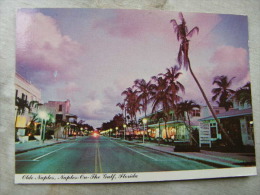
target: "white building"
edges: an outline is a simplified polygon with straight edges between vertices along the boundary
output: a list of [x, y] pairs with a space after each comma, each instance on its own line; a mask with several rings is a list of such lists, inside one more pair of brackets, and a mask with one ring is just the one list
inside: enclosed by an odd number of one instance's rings
[[[16, 92], [15, 95], [16, 101], [18, 97], [19, 99], [25, 101], [23, 102], [27, 102], [28, 106], [32, 101], [38, 101], [40, 104], [41, 100], [41, 90], [35, 86], [30, 82], [17, 73], [16, 72], [15, 81], [15, 88]], [[19, 129], [20, 129], [20, 133], [23, 134], [22, 132], [24, 132], [23, 129], [25, 129], [31, 119], [31, 116], [29, 112], [28, 108], [25, 108], [23, 113], [18, 114], [16, 117], [16, 122], [15, 127]], [[36, 112], [37, 108], [32, 108], [31, 112]], [[18, 108], [18, 107], [16, 104], [16, 112]]]

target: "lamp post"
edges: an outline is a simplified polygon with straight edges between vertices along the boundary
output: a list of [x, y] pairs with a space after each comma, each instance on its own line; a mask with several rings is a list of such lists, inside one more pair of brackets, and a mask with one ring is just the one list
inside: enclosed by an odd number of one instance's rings
[[116, 127], [116, 139], [117, 137], [118, 127]]
[[110, 133], [110, 140], [112, 136], [112, 128], [110, 128], [109, 133], [110, 131], [109, 135]]
[[126, 128], [126, 124], [123, 125], [124, 129], [124, 139], [125, 141]]
[[145, 128], [145, 124], [147, 123], [147, 119], [145, 118], [142, 119], [142, 120], [144, 128], [143, 131], [143, 142], [144, 144], [144, 140]]
[[[46, 122], [48, 119], [48, 114], [44, 111], [40, 111], [38, 114], [39, 118], [41, 118], [41, 127], [40, 131], [41, 137], [41, 142], [44, 143], [45, 137], [45, 128]], [[44, 124], [45, 122], [45, 126]]]

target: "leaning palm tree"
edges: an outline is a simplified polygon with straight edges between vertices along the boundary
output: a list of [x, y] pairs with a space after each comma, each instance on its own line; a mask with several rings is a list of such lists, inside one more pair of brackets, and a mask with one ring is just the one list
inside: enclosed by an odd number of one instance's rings
[[204, 99], [205, 99], [206, 103], [212, 114], [220, 129], [221, 130], [232, 145], [235, 145], [233, 141], [222, 127], [218, 118], [217, 118], [215, 113], [206, 96], [204, 91], [201, 86], [198, 80], [192, 70], [188, 52], [189, 52], [189, 42], [188, 38], [192, 37], [195, 32], [199, 33], [199, 29], [198, 27], [194, 27], [193, 29], [189, 31], [182, 13], [179, 13], [179, 18], [180, 16], [181, 23], [179, 24], [173, 19], [170, 21], [177, 36], [177, 40], [182, 42], [181, 43], [179, 49], [177, 60], [181, 68], [183, 66], [186, 70], [190, 70], [190, 72], [201, 92]]
[[230, 99], [229, 101], [229, 97], [231, 97], [235, 92], [234, 90], [230, 89], [231, 84], [232, 86], [232, 80], [236, 77], [232, 77], [229, 81], [227, 76], [221, 75], [223, 76], [216, 76], [214, 79], [212, 84], [214, 85], [215, 83], [218, 87], [217, 88], [213, 88], [212, 91], [212, 93], [215, 95], [212, 97], [212, 101], [216, 101], [218, 98], [218, 104], [220, 107], [224, 107], [226, 111], [228, 111], [230, 107], [234, 106], [233, 105], [231, 101]]

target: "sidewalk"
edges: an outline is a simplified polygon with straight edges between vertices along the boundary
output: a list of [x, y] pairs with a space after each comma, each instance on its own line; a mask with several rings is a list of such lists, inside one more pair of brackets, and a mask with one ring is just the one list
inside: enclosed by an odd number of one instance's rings
[[135, 144], [139, 146], [145, 147], [170, 154], [187, 159], [193, 160], [204, 163], [221, 168], [233, 167], [250, 166], [254, 166], [255, 164], [255, 154], [253, 153], [228, 153], [218, 152], [212, 151], [202, 150], [199, 152], [174, 152], [174, 146], [167, 145], [163, 144], [158, 145], [157, 143], [147, 142], [143, 143], [138, 140], [134, 140], [132, 141], [122, 140], [131, 144]]
[[41, 141], [35, 140], [30, 141], [23, 143], [15, 143], [15, 152], [16, 154], [26, 152], [32, 150], [49, 146], [72, 140], [71, 138], [63, 139], [64, 138], [60, 138], [57, 140], [55, 139], [45, 140], [44, 143], [39, 142]]

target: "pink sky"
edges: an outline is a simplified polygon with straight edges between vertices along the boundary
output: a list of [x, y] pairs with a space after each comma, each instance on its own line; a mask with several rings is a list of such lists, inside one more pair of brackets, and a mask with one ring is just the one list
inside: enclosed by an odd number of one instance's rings
[[[128, 10], [74, 9], [24, 9], [17, 12], [17, 71], [37, 86], [42, 89], [43, 101], [71, 99], [72, 108], [71, 112], [78, 115], [88, 123], [96, 127], [109, 120], [121, 110], [114, 105], [123, 100], [120, 94], [126, 88], [132, 86], [135, 79], [143, 78], [147, 80], [159, 73], [165, 72], [166, 68], [176, 65], [176, 59], [179, 45], [169, 20], [178, 18], [177, 12]], [[194, 70], [209, 97], [211, 99], [212, 79], [216, 76], [224, 74], [230, 78], [235, 76], [233, 90], [249, 81], [248, 64], [247, 28], [246, 17], [240, 16], [209, 14], [183, 13], [189, 28], [196, 26], [200, 28], [199, 36], [195, 34], [190, 43], [190, 59]], [[182, 69], [183, 74], [180, 79], [186, 89], [186, 94], [182, 97], [186, 99], [194, 99], [200, 102], [202, 98], [189, 73]], [[238, 29], [241, 34], [235, 34]]]

